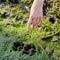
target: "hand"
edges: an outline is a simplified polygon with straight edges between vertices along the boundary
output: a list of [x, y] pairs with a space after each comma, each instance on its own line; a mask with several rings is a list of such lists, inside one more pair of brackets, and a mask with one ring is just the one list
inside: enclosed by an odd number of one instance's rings
[[32, 24], [33, 29], [34, 28], [38, 28], [37, 27], [42, 25], [43, 12], [43, 6], [44, 0], [34, 0], [33, 4], [31, 8], [29, 19], [27, 25], [27, 30], [31, 29], [30, 28], [31, 22]]

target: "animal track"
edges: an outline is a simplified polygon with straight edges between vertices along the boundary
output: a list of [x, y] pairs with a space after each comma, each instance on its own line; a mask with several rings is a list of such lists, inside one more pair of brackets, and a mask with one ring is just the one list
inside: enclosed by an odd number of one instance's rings
[[36, 50], [35, 46], [31, 44], [27, 44], [25, 45], [24, 43], [20, 42], [14, 42], [12, 48], [14, 51], [21, 51], [23, 48], [23, 53], [25, 54], [29, 54], [30, 56], [34, 54], [36, 51]]
[[34, 45], [30, 44], [26, 45], [24, 47], [23, 53], [27, 54], [32, 55], [36, 52], [36, 49]]
[[21, 49], [23, 49], [24, 44], [21, 42], [14, 42], [12, 48], [14, 51], [21, 51]]

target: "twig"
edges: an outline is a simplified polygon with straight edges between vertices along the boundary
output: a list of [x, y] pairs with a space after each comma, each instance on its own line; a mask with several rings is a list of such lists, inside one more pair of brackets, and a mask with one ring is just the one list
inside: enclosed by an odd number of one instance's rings
[[60, 30], [47, 36], [42, 37], [42, 40], [52, 37], [57, 34], [60, 33]]

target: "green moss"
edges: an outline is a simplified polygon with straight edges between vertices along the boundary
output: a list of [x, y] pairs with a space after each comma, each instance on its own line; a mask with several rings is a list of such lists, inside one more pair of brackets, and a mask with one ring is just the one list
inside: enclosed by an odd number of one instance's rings
[[[0, 60], [4, 59], [13, 60], [60, 60], [60, 57], [58, 55], [60, 54], [58, 54], [60, 50], [60, 44], [57, 43], [57, 42], [53, 42], [53, 40], [56, 41], [55, 40], [54, 36], [57, 38], [55, 39], [60, 38], [60, 31], [59, 33], [55, 35], [51, 38], [48, 38], [44, 40], [40, 39], [51, 34], [52, 33], [56, 32], [60, 30], [60, 20], [59, 15], [60, 17], [60, 11], [59, 6], [60, 2], [59, 0], [51, 1], [50, 0], [48, 1], [46, 0], [44, 4], [45, 6], [47, 2], [49, 5], [52, 4], [51, 8], [50, 6], [48, 10], [46, 8], [44, 12], [47, 14], [43, 17], [43, 24], [42, 28], [34, 29], [34, 31], [31, 27], [29, 33], [26, 28], [29, 14], [30, 10], [30, 8], [32, 4], [33, 1], [31, 0], [27, 1], [29, 0], [19, 0], [19, 3], [17, 4], [9, 4], [7, 1], [1, 9], [0, 7], [0, 14], [1, 12], [0, 17]], [[24, 55], [22, 51], [13, 51], [12, 48], [13, 42], [14, 42], [17, 41], [24, 42], [26, 44], [33, 44], [36, 48], [36, 54], [32, 56], [30, 56], [25, 54]], [[47, 15], [51, 15], [50, 14], [58, 20], [56, 25], [52, 24], [48, 21], [48, 18], [51, 18], [48, 16], [47, 18]], [[1, 17], [1, 15], [5, 12], [8, 12], [13, 15], [8, 16], [4, 18], [5, 17]], [[51, 58], [50, 59], [48, 54], [51, 48], [55, 49], [54, 50], [53, 54]], [[18, 16], [22, 16], [22, 19], [20, 21], [16, 21], [16, 17]], [[10, 20], [12, 21], [12, 24], [6, 25], [5, 24], [6, 20], [7, 21]], [[41, 53], [38, 52], [38, 48], [42, 50], [42, 52], [40, 51]], [[26, 5], [29, 9], [29, 12], [26, 8]]]

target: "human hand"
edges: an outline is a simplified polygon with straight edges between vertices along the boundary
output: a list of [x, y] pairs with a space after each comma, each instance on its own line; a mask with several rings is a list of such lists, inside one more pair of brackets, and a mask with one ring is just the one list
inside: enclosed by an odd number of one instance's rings
[[32, 24], [33, 29], [34, 28], [38, 28], [37, 27], [42, 25], [43, 13], [43, 6], [44, 0], [34, 0], [33, 4], [31, 8], [29, 19], [27, 25], [27, 30], [31, 29], [30, 28], [31, 22]]

